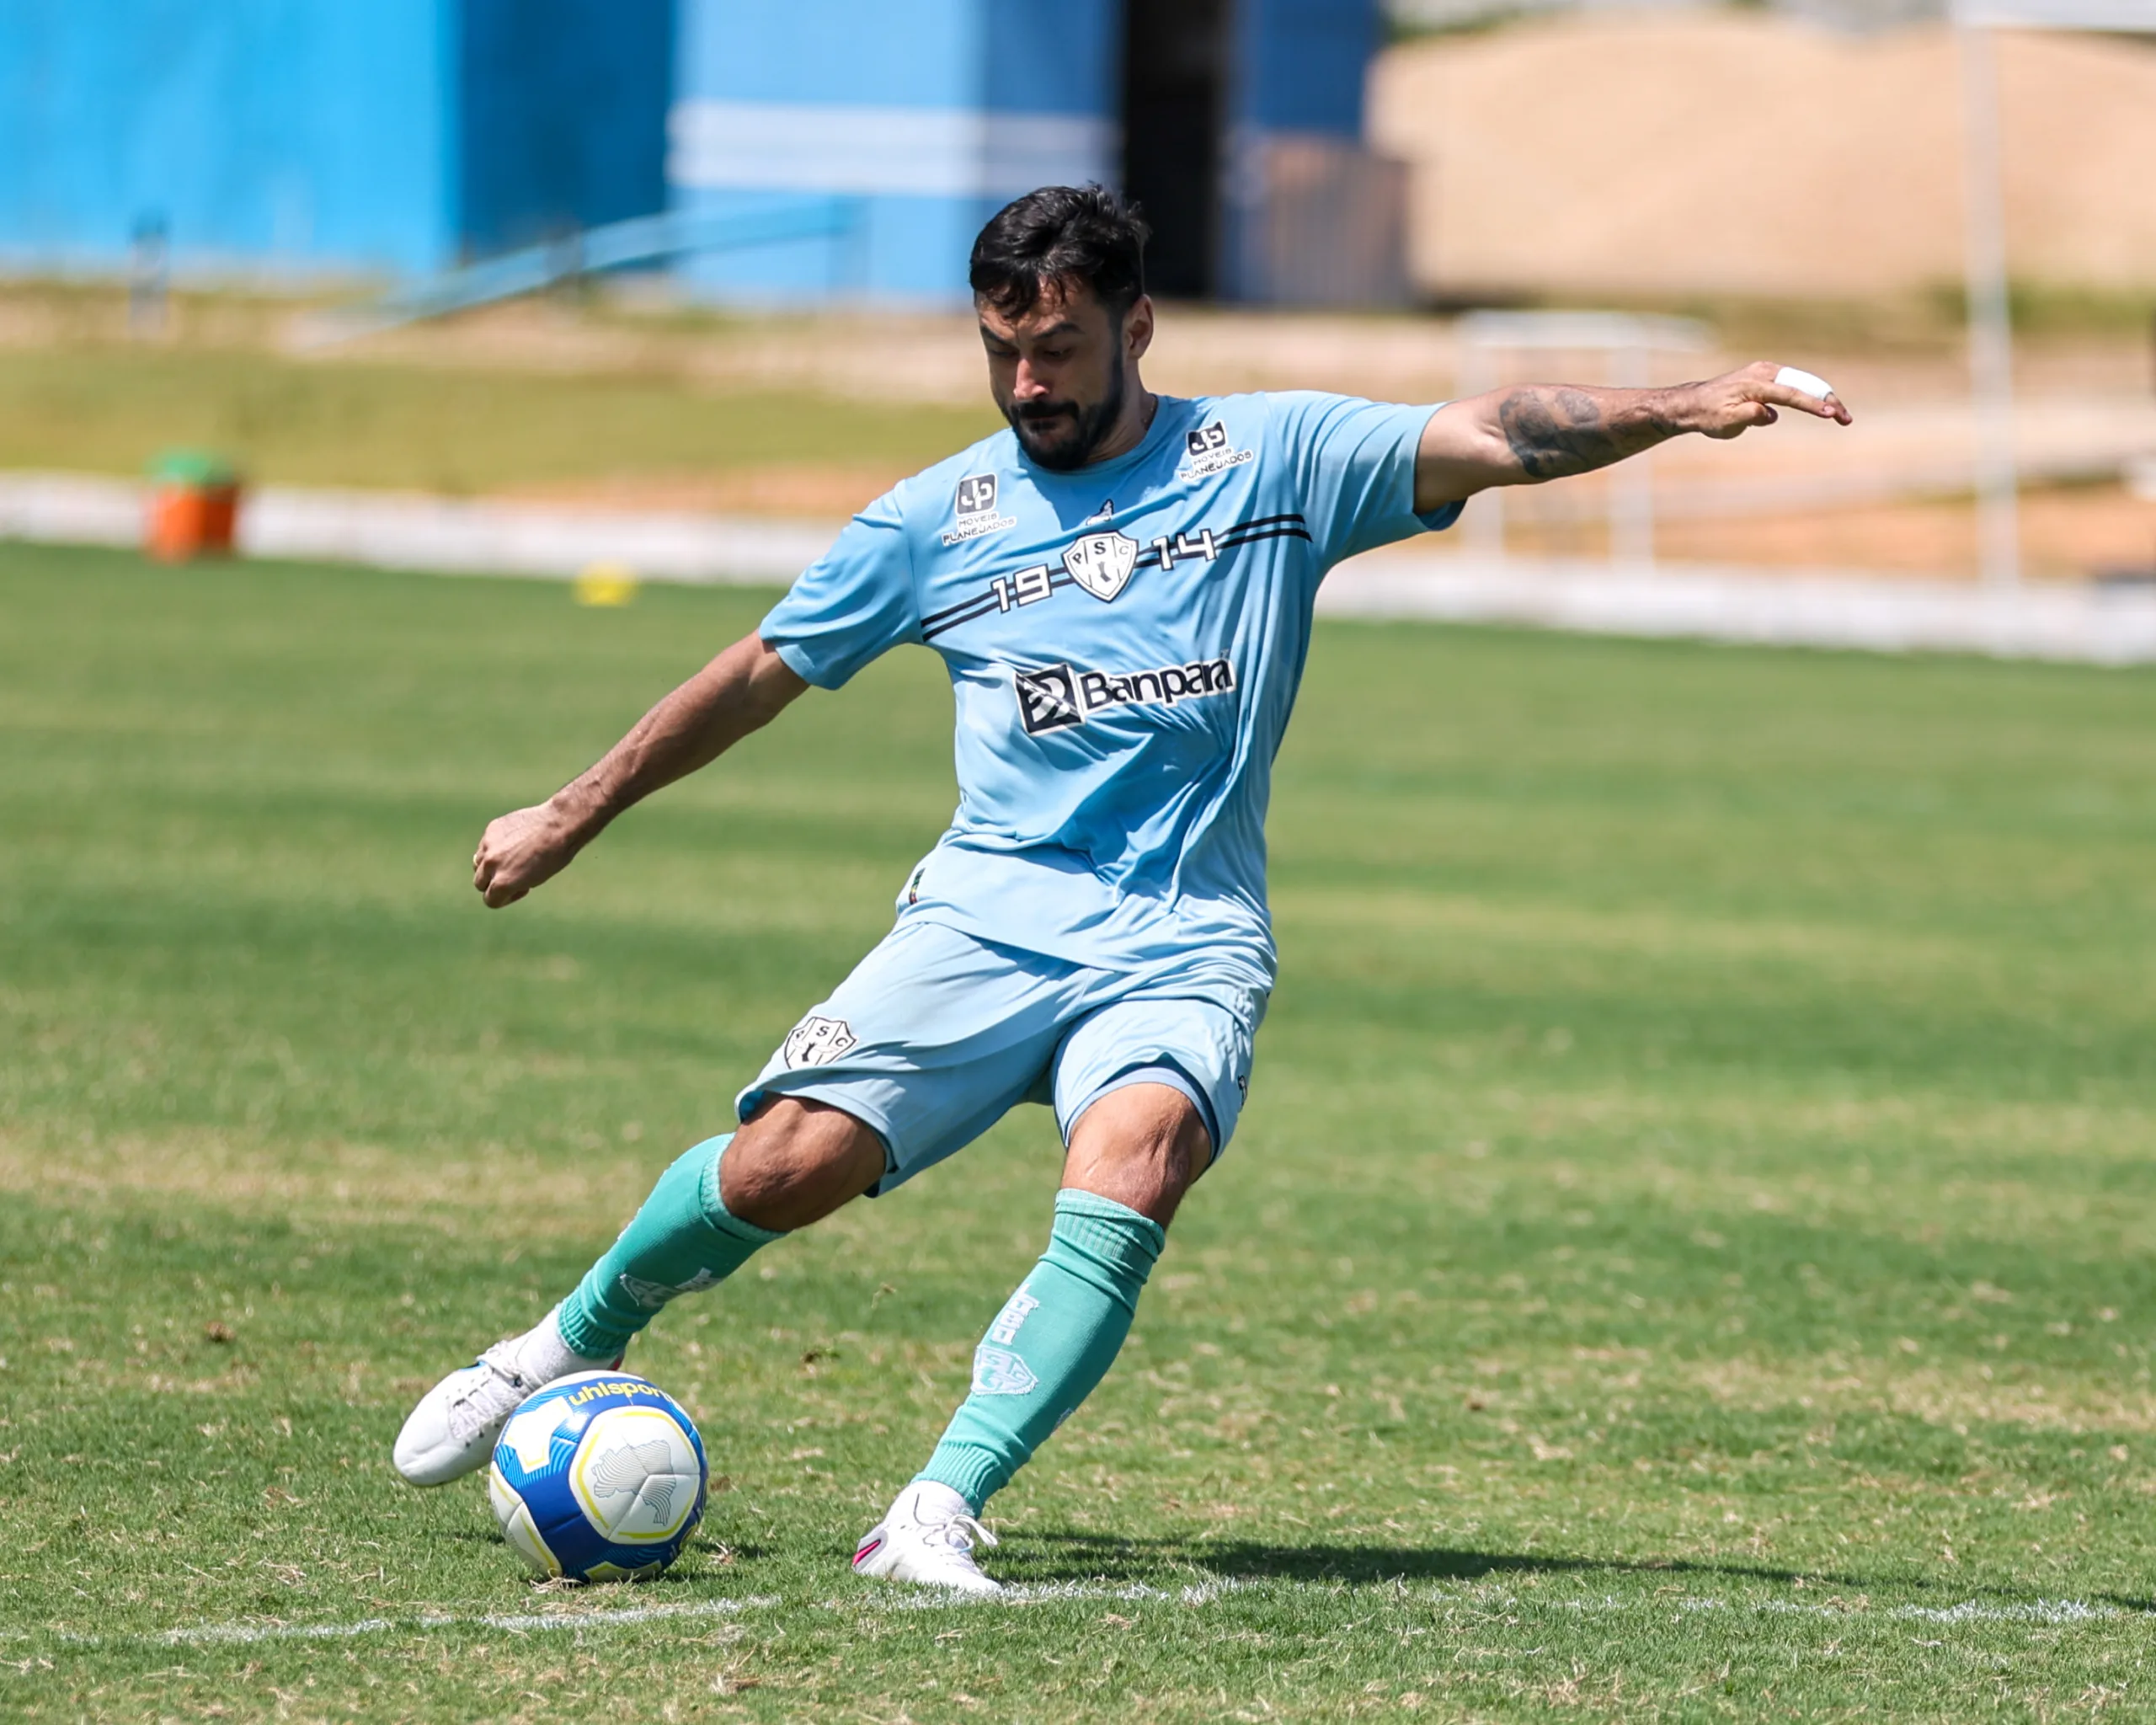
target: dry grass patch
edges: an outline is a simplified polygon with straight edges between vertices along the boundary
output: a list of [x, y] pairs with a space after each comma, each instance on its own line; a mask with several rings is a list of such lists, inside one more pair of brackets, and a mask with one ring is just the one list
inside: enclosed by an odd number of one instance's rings
[[1978, 1423], [2081, 1436], [2156, 1434], [2156, 1391], [2121, 1389], [2114, 1376], [2076, 1370], [2057, 1363], [1996, 1368], [1979, 1363], [1917, 1366], [1895, 1356], [1847, 1358], [1796, 1356], [1767, 1361], [1748, 1357], [1688, 1363], [1662, 1370], [1669, 1389], [1706, 1394], [1725, 1406], [1762, 1413], [1795, 1406], [1824, 1417], [1860, 1411], [1913, 1418], [1964, 1433]]
[[11, 1131], [0, 1134], [0, 1191], [134, 1205], [147, 1197], [180, 1197], [243, 1215], [302, 1214], [318, 1225], [389, 1224], [442, 1229], [456, 1233], [534, 1231], [589, 1233], [594, 1215], [611, 1216], [622, 1209], [624, 1193], [641, 1193], [649, 1183], [653, 1157], [609, 1152], [568, 1167], [521, 1154], [424, 1156], [362, 1144], [321, 1140], [299, 1146], [197, 1132], [157, 1139], [120, 1135], [56, 1151]]

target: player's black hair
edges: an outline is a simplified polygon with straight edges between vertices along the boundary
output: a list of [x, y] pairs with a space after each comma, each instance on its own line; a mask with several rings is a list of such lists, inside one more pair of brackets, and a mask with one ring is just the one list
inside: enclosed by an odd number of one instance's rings
[[971, 252], [969, 281], [974, 294], [1006, 317], [1017, 317], [1032, 309], [1051, 286], [1059, 283], [1083, 284], [1118, 321], [1145, 291], [1143, 256], [1150, 229], [1137, 210], [1113, 191], [1091, 183], [1082, 187], [1053, 186], [1038, 189], [1006, 205], [980, 231]]

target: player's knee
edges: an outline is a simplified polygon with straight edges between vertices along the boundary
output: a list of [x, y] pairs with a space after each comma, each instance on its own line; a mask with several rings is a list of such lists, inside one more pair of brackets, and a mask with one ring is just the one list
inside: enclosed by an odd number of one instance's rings
[[1166, 1226], [1183, 1197], [1212, 1161], [1212, 1141], [1197, 1108], [1179, 1091], [1167, 1085], [1139, 1083], [1110, 1092], [1088, 1108], [1075, 1124], [1066, 1159], [1064, 1185], [1107, 1198]]
[[744, 1222], [777, 1231], [788, 1231], [819, 1220], [867, 1190], [883, 1175], [884, 1162], [883, 1145], [873, 1131], [844, 1111], [815, 1102], [782, 1097], [769, 1099], [727, 1147], [720, 1161], [720, 1197], [728, 1212]]

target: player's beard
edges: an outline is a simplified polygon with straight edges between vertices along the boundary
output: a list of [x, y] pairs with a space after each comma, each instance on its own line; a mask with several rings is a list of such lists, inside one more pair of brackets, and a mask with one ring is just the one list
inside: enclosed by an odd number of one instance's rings
[[[1084, 467], [1118, 422], [1127, 395], [1123, 371], [1119, 366], [1113, 371], [1106, 395], [1088, 409], [1069, 403], [1011, 405], [1006, 414], [1025, 452], [1034, 463], [1050, 471], [1065, 472]], [[1064, 427], [1061, 435], [1043, 441], [1036, 427]]]

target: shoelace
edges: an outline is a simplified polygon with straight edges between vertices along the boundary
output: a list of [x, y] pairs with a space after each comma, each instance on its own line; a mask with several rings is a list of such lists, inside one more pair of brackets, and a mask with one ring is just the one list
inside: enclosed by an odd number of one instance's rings
[[[451, 1402], [448, 1410], [448, 1421], [452, 1436], [461, 1442], [467, 1442], [491, 1421], [481, 1416], [478, 1405], [483, 1390], [493, 1387], [485, 1379], [475, 1381], [471, 1389]], [[483, 1354], [475, 1364], [485, 1367], [521, 1402], [532, 1388], [520, 1372]]]
[[[971, 1514], [959, 1514], [942, 1523], [930, 1525], [926, 1530], [931, 1537], [941, 1535], [942, 1543], [970, 1551], [976, 1541], [991, 1549], [1000, 1544], [995, 1535]], [[951, 1537], [954, 1533], [960, 1536], [957, 1540]]]

